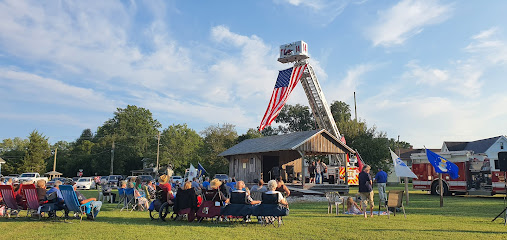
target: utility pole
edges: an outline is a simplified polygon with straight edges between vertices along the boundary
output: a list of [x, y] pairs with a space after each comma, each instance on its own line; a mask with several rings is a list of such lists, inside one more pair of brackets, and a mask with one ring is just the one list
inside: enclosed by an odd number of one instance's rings
[[157, 144], [157, 152], [156, 167], [156, 172], [157, 170], [156, 174], [158, 177], [159, 171], [159, 154], [160, 138], [160, 131], [158, 131]]
[[354, 102], [355, 116], [355, 120], [357, 123], [357, 112], [356, 97], [356, 93], [354, 90]]
[[113, 175], [113, 168], [114, 156], [114, 152], [115, 148], [114, 139], [112, 143], [111, 156], [111, 166], [110, 175]]

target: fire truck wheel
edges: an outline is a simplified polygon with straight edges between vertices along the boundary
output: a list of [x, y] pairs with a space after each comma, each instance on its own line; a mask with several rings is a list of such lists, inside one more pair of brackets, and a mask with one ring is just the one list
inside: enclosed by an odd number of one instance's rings
[[[431, 194], [434, 195], [439, 195], [440, 193], [439, 185], [438, 181], [434, 181], [432, 184], [431, 190]], [[449, 195], [449, 190], [447, 185], [444, 181], [443, 184], [443, 195], [445, 196]]]

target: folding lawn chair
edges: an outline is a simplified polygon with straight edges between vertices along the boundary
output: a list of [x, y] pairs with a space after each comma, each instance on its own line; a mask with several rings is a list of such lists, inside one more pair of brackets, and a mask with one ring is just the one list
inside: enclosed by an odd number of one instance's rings
[[80, 218], [80, 222], [82, 221], [83, 215], [88, 214], [92, 216], [91, 211], [91, 205], [92, 201], [88, 202], [84, 204], [80, 204], [78, 200], [77, 196], [73, 188], [73, 186], [67, 185], [60, 185], [59, 188], [63, 196], [65, 204], [69, 212], [73, 212], [78, 214]]
[[248, 216], [252, 216], [252, 210], [253, 206], [248, 203], [247, 200], [247, 196], [246, 192], [232, 192], [231, 194], [230, 203], [223, 208], [221, 210], [220, 214], [224, 216], [230, 220], [238, 220], [243, 219], [241, 220], [246, 221]]
[[[286, 207], [278, 203], [278, 198], [277, 194], [272, 194], [262, 193], [262, 200], [261, 204], [254, 208], [253, 209], [253, 215], [260, 217], [261, 223], [263, 226], [272, 225], [275, 227], [280, 227], [283, 223], [282, 217], [289, 215], [289, 209]], [[277, 225], [274, 224], [277, 223]]]
[[129, 206], [133, 211], [136, 207], [136, 202], [137, 202], [136, 198], [134, 194], [134, 188], [127, 188], [125, 189], [124, 198], [124, 206], [120, 211], [125, 210], [123, 209], [129, 210]]
[[31, 185], [22, 185], [22, 190], [24, 193], [26, 199], [27, 205], [27, 218], [30, 214], [31, 217], [36, 214], [40, 220], [39, 209], [40, 206], [38, 197], [37, 190], [34, 184], [29, 184]]
[[394, 210], [393, 209], [394, 217], [396, 214], [396, 209], [401, 207], [403, 211], [405, 219], [406, 219], [406, 215], [403, 203], [403, 197], [404, 191], [389, 191], [388, 194], [388, 201], [387, 206], [388, 218], [390, 218], [390, 213], [389, 208], [393, 208]]
[[200, 222], [205, 218], [209, 218], [214, 219], [215, 217], [218, 221], [218, 217], [220, 217], [221, 206], [223, 206], [223, 204], [221, 200], [222, 198], [222, 194], [220, 191], [216, 191], [216, 192], [208, 190], [203, 195], [203, 201], [200, 206], [196, 214], [197, 218], [198, 218], [198, 222]]
[[126, 202], [125, 188], [118, 188], [118, 200], [117, 209], [122, 203], [124, 206], [122, 209], [123, 211], [123, 208], [125, 208], [126, 203], [125, 200]]
[[2, 195], [4, 203], [5, 203], [7, 209], [6, 214], [6, 215], [9, 219], [11, 215], [16, 215], [16, 219], [18, 217], [20, 212], [23, 208], [17, 204], [14, 192], [12, 185], [0, 185], [0, 191]]

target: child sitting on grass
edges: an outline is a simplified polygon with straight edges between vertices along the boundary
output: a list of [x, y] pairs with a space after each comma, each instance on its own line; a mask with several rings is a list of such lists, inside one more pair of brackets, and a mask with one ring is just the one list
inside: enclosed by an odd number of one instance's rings
[[361, 208], [358, 205], [353, 199], [352, 197], [348, 197], [347, 202], [347, 208], [348, 214], [362, 214]]

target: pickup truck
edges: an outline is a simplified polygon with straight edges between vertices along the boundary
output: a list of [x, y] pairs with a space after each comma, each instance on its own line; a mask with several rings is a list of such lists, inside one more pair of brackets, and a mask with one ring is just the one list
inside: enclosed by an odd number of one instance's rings
[[42, 179], [48, 182], [48, 178], [46, 177], [41, 177], [39, 173], [23, 173], [18, 177], [18, 181], [21, 183], [28, 181], [33, 181], [33, 183], [35, 183], [39, 180]]

